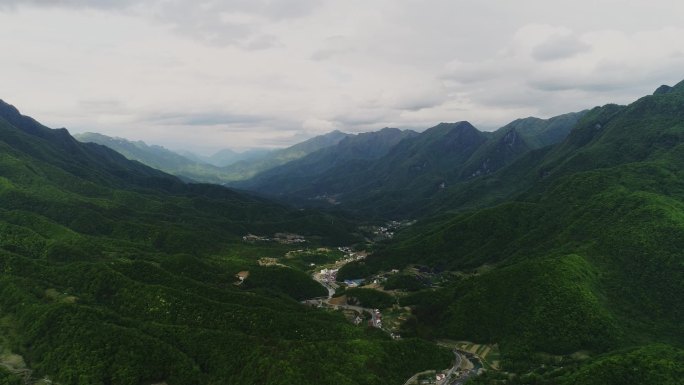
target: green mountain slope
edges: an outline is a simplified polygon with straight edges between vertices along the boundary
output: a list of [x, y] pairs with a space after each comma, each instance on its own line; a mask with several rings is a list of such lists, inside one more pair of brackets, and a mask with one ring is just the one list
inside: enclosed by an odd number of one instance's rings
[[325, 148], [333, 146], [337, 144], [349, 135], [336, 130], [326, 134], [315, 137], [287, 148], [273, 151], [258, 159], [238, 162], [224, 168], [225, 172], [229, 173], [231, 181], [236, 181], [248, 179], [255, 176], [259, 173], [303, 157], [309, 154]]
[[[380, 157], [343, 157], [341, 162], [334, 148], [322, 150], [319, 154], [270, 170], [238, 185], [241, 187], [291, 202], [306, 205], [321, 201], [314, 198], [324, 197], [345, 209], [369, 215], [385, 217], [426, 215], [425, 207], [431, 207], [432, 202], [444, 199], [445, 191], [455, 185], [460, 185], [473, 179], [490, 174], [510, 164], [530, 151], [562, 140], [585, 112], [562, 115], [546, 120], [531, 118], [517, 120], [492, 133], [481, 132], [467, 122], [449, 124], [443, 123], [420, 134], [404, 138]], [[321, 170], [320, 164], [332, 165]], [[323, 158], [329, 150], [328, 157], [333, 160]]]
[[75, 136], [79, 141], [96, 143], [110, 148], [130, 159], [138, 161], [146, 165], [180, 177], [187, 180], [208, 183], [223, 184], [248, 178], [256, 174], [298, 159], [327, 147], [334, 146], [349, 135], [337, 131], [313, 138], [284, 149], [269, 151], [249, 151], [245, 153], [237, 153], [230, 150], [222, 150], [209, 157], [201, 158], [194, 155], [185, 156], [156, 145], [149, 145], [140, 141], [134, 142], [119, 138], [114, 138], [95, 133], [89, 133], [79, 134]]
[[[419, 292], [404, 298], [404, 304], [415, 305], [415, 318], [406, 331], [420, 335], [500, 344], [508, 370], [524, 373], [543, 362], [568, 378], [554, 381], [550, 372], [539, 376], [536, 383], [596, 383], [586, 379], [600, 366], [615, 364], [614, 370], [624, 374], [633, 354], [615, 350], [655, 343], [670, 344], [676, 352], [663, 365], [671, 365], [684, 344], [684, 266], [681, 255], [684, 235], [684, 87], [681, 83], [670, 92], [647, 96], [627, 106], [608, 105], [588, 112], [563, 143], [526, 156], [476, 184], [492, 188], [486, 192], [495, 195], [498, 185], [517, 198], [492, 207], [445, 214], [417, 223], [360, 265], [346, 265], [337, 277], [356, 271], [370, 272], [416, 264], [425, 265], [436, 271], [458, 271], [460, 275], [442, 288]], [[581, 350], [594, 354], [613, 352], [605, 361], [581, 364], [575, 373], [563, 372], [560, 364], [544, 359], [550, 354], [568, 355]], [[675, 383], [674, 370], [653, 383]], [[658, 379], [653, 368], [647, 378]], [[501, 180], [515, 184], [511, 191]], [[500, 378], [490, 383], [508, 383]]]
[[378, 159], [385, 155], [396, 145], [404, 139], [417, 135], [414, 131], [385, 128], [379, 131], [347, 136], [335, 145], [318, 150], [303, 157], [265, 171], [246, 181], [235, 183], [233, 185], [242, 189], [277, 192], [288, 191], [296, 191], [300, 186], [304, 186], [317, 176], [322, 174], [331, 169], [351, 163]]
[[76, 139], [82, 142], [100, 144], [112, 149], [129, 159], [138, 161], [146, 165], [169, 173], [185, 179], [200, 182], [213, 183], [222, 184], [228, 179], [228, 175], [218, 167], [203, 163], [191, 160], [163, 147], [154, 145], [150, 146], [141, 141], [133, 142], [125, 139], [109, 137], [101, 134], [93, 133], [84, 133], [75, 135]]
[[[102, 145], [78, 143], [64, 130], [49, 130], [3, 102], [0, 107], [0, 346], [24, 357], [34, 379], [46, 377], [60, 384], [216, 384], [237, 383], [302, 384], [325, 383], [355, 384], [400, 383], [416, 372], [432, 367], [448, 367], [452, 354], [422, 340], [410, 339], [398, 342], [350, 324], [340, 314], [305, 308], [297, 300], [321, 295], [326, 291], [303, 273], [289, 268], [260, 266], [257, 258], [281, 256], [289, 246], [245, 244], [240, 237], [247, 233], [297, 232], [314, 243], [339, 244], [353, 241], [352, 226], [341, 219], [308, 211], [293, 210], [260, 199], [244, 196], [218, 186], [186, 184], [172, 176], [131, 161]], [[247, 270], [251, 274], [242, 285], [235, 285], [237, 272]], [[15, 381], [0, 370], [0, 380]]]

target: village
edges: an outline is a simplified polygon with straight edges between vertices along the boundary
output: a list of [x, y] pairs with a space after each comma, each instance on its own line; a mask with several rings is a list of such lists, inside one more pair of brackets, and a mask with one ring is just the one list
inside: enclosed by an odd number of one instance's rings
[[250, 233], [242, 237], [243, 241], [251, 243], [262, 242], [276, 242], [282, 244], [296, 244], [305, 243], [308, 241], [302, 236], [297, 234], [287, 233], [276, 233], [271, 237], [256, 235]]
[[[370, 290], [388, 294], [395, 298], [405, 295], [401, 290], [387, 290], [386, 285], [393, 276], [412, 277], [420, 288], [437, 287], [457, 279], [462, 279], [470, 275], [476, 275], [480, 272], [442, 272], [419, 266], [408, 267], [402, 271], [392, 269], [363, 278], [346, 279], [338, 282], [338, 274], [341, 268], [350, 263], [361, 261], [367, 258], [368, 254], [365, 250], [355, 250], [351, 245], [332, 249], [323, 247], [315, 248], [304, 248], [287, 251], [282, 258], [262, 257], [258, 260], [259, 266], [276, 266], [296, 268], [309, 272], [314, 280], [318, 282], [327, 289], [327, 296], [301, 301], [306, 305], [342, 312], [353, 325], [375, 328], [381, 330], [394, 340], [401, 339], [400, 327], [411, 314], [411, 308], [399, 306], [398, 301], [387, 307], [369, 307], [347, 293], [355, 289]], [[475, 345], [464, 342], [440, 342], [440, 345], [451, 349], [455, 358], [453, 367], [445, 370], [432, 370], [416, 374], [406, 381], [404, 385], [460, 385], [487, 369], [498, 370], [498, 349], [491, 346]], [[368, 235], [367, 240], [373, 242], [391, 239], [397, 230], [415, 223], [411, 221], [391, 221], [383, 225], [363, 228]], [[277, 233], [271, 237], [248, 234], [242, 238], [247, 243], [276, 242], [285, 245], [303, 244], [308, 242], [304, 236], [290, 233]], [[241, 271], [236, 274], [236, 285], [241, 285], [249, 276], [249, 271]], [[493, 363], [484, 358], [491, 354]]]

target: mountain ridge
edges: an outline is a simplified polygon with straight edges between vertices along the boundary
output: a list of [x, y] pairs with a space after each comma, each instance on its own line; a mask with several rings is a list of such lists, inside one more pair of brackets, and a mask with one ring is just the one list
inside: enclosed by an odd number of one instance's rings
[[[564, 138], [586, 111], [561, 115], [550, 119], [525, 118], [516, 120], [494, 132], [481, 132], [468, 122], [441, 123], [395, 144], [386, 154], [377, 159], [360, 159], [337, 165], [318, 175], [302, 175], [296, 163], [256, 178], [235, 185], [259, 193], [303, 206], [312, 206], [326, 207], [325, 201], [331, 200], [342, 209], [354, 210], [360, 208], [365, 213], [385, 217], [399, 217], [420, 209], [428, 201], [442, 198], [445, 188], [494, 172], [529, 152]], [[280, 183], [268, 183], [275, 171], [281, 171]], [[297, 176], [296, 183], [287, 183], [287, 178]], [[318, 197], [328, 198], [319, 202]]]
[[[545, 358], [550, 354], [567, 357], [579, 351], [590, 352], [598, 363], [608, 356], [618, 372], [637, 365], [630, 359], [632, 350], [650, 351], [655, 346], [667, 346], [672, 357], [683, 354], [684, 330], [681, 326], [684, 292], [684, 272], [680, 250], [684, 236], [684, 94], [675, 92], [643, 97], [627, 106], [606, 105], [587, 112], [564, 141], [530, 154], [536, 161], [524, 157], [475, 183], [494, 188], [508, 188], [505, 183], [494, 184], [487, 181], [519, 181], [515, 193], [506, 192], [509, 198], [484, 208], [470, 208], [427, 218], [399, 233], [397, 238], [381, 246], [367, 260], [348, 265], [339, 271], [337, 279], [356, 279], [379, 272], [418, 266], [421, 271], [459, 272], [450, 284], [408, 295], [402, 299], [401, 306], [413, 306], [415, 319], [406, 326], [406, 333], [498, 345], [522, 377], [531, 367], [552, 366], [550, 370], [538, 370], [537, 384], [572, 384], [579, 372], [585, 380], [591, 371], [600, 378], [609, 377], [594, 365], [581, 362], [554, 363]], [[475, 383], [500, 383], [506, 376], [477, 379]], [[669, 371], [667, 377], [653, 383], [673, 383], [677, 371]]]

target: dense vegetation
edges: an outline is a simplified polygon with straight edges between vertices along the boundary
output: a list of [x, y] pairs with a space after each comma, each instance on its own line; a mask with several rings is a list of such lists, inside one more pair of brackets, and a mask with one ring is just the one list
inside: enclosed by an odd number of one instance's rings
[[342, 282], [346, 280], [350, 280], [359, 279], [367, 276], [371, 274], [371, 268], [367, 266], [364, 261], [360, 261], [355, 263], [349, 263], [340, 268], [336, 277], [338, 282]]
[[584, 112], [567, 114], [546, 120], [534, 118], [519, 119], [494, 132], [481, 132], [467, 122], [443, 123], [417, 134], [412, 132], [387, 129], [346, 139], [336, 145], [308, 155], [298, 160], [258, 174], [250, 180], [241, 182], [239, 186], [290, 202], [307, 206], [336, 207], [359, 213], [366, 217], [389, 217], [421, 216], [441, 210], [431, 208], [431, 203], [444, 200], [451, 194], [446, 191], [451, 186], [461, 184], [479, 176], [488, 175], [510, 164], [531, 150], [562, 141]]
[[319, 297], [327, 295], [327, 290], [322, 286], [316, 282], [310, 279], [309, 275], [299, 270], [289, 268], [275, 267], [257, 267], [251, 269], [249, 277], [245, 280], [244, 285], [247, 288], [265, 288], [286, 294], [297, 300]]
[[0, 366], [0, 385], [19, 385], [23, 384], [23, 383], [22, 379], [13, 374], [8, 370], [3, 367]]
[[[22, 356], [36, 379], [46, 376], [60, 384], [216, 384], [237, 383], [302, 384], [325, 383], [355, 384], [400, 383], [417, 371], [448, 366], [452, 354], [422, 340], [393, 341], [383, 333], [353, 326], [339, 313], [307, 308], [296, 300], [326, 292], [305, 273], [288, 268], [259, 266], [258, 257], [279, 257], [296, 246], [267, 243], [246, 244], [241, 238], [246, 233], [270, 235], [276, 232], [292, 232], [306, 236], [309, 242], [340, 245], [355, 241], [349, 221], [310, 211], [294, 210], [215, 186], [185, 184], [173, 177], [128, 160], [103, 146], [76, 142], [65, 130], [51, 130], [20, 114], [12, 107], [0, 102], [0, 276], [0, 316], [4, 348]], [[236, 286], [238, 271], [251, 272], [243, 284]], [[0, 380], [12, 384], [16, 380], [2, 371]]]
[[[465, 185], [460, 192], [456, 186], [452, 196], [472, 194], [475, 189], [486, 189], [489, 197], [517, 196], [513, 199], [484, 209], [468, 209], [468, 204], [449, 206], [455, 211], [420, 222], [400, 234], [396, 241], [381, 248], [364, 262], [344, 267], [348, 271], [372, 273], [419, 263], [437, 270], [457, 270], [463, 274], [441, 289], [420, 291], [403, 298], [401, 304], [414, 306], [414, 318], [405, 324], [405, 334], [471, 340], [483, 343], [500, 343], [506, 369], [523, 373], [543, 362], [546, 353], [564, 355], [582, 350], [595, 354], [614, 352], [580, 367], [563, 381], [549, 383], [611, 383], [606, 373], [593, 382], [594, 371], [611, 368], [617, 377], [638, 379], [621, 383], [675, 383], [679, 380], [673, 368], [684, 344], [684, 271], [681, 258], [684, 235], [684, 82], [668, 93], [645, 97], [628, 106], [609, 105], [589, 111], [563, 143], [529, 154], [498, 172]], [[646, 347], [644, 352], [668, 351], [660, 361], [652, 357], [637, 367], [644, 372], [629, 378], [634, 353], [616, 350], [653, 343], [667, 344], [657, 349]], [[531, 377], [523, 383], [539, 383]]]
[[660, 344], [655, 344], [627, 350], [604, 355], [588, 360], [567, 360], [563, 363], [564, 367], [559, 369], [550, 367], [545, 367], [512, 379], [507, 375], [490, 372], [472, 381], [472, 385], [497, 385], [502, 384], [519, 385], [573, 385], [577, 384], [594, 385], [649, 384], [670, 385], [680, 384], [684, 373], [684, 368], [681, 364], [684, 360], [684, 350]]
[[375, 308], [382, 309], [390, 307], [396, 302], [395, 298], [391, 295], [384, 292], [372, 289], [362, 288], [350, 288], [345, 291], [348, 303], [368, 308]]
[[411, 274], [396, 274], [390, 276], [383, 284], [384, 289], [389, 290], [394, 290], [417, 291], [425, 288], [425, 284], [415, 275]]

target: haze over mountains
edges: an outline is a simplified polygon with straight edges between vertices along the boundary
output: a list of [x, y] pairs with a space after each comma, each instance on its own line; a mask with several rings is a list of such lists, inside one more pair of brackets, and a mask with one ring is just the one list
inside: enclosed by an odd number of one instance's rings
[[[207, 169], [243, 178], [234, 185], [282, 203], [213, 185], [191, 183], [131, 160], [102, 145], [78, 142], [64, 129], [50, 130], [4, 102], [0, 104], [0, 332], [3, 357], [20, 355], [34, 377], [47, 376], [62, 384], [102, 383], [123, 384], [316, 383], [357, 384], [402, 383], [419, 371], [448, 368], [454, 354], [436, 343], [475, 345], [487, 372], [471, 376], [471, 384], [679, 384], [684, 375], [684, 263], [684, 84], [659, 89], [627, 106], [609, 105], [547, 119], [521, 118], [493, 132], [481, 132], [468, 122], [442, 123], [419, 133], [391, 128], [355, 135], [333, 132], [253, 160]], [[309, 275], [337, 257], [331, 249], [344, 246], [372, 252], [367, 258], [343, 263], [335, 279], [366, 279], [363, 289], [338, 288], [337, 301], [361, 301], [362, 306], [377, 307], [397, 324], [398, 342], [377, 327], [356, 326], [337, 311], [308, 308], [297, 301], [325, 296], [326, 290]], [[195, 162], [161, 148], [96, 136], [89, 137], [130, 151], [128, 156], [180, 169]], [[398, 226], [394, 235], [371, 241], [391, 219], [418, 219], [414, 224]], [[3, 358], [0, 380], [18, 384], [16, 367]], [[274, 243], [277, 233], [305, 238], [304, 244]]]
[[482, 175], [487, 175], [509, 164], [527, 152], [562, 140], [584, 113], [573, 113], [546, 120], [531, 118], [517, 120], [494, 132], [480, 132], [468, 122], [444, 123], [428, 129], [419, 134], [410, 135], [392, 146], [385, 146], [385, 152], [374, 158], [348, 157], [346, 162], [335, 163], [328, 161], [328, 169], [307, 171], [302, 165], [308, 162], [318, 164], [325, 163], [318, 160], [324, 151], [335, 159], [335, 151], [346, 151], [340, 145], [330, 150], [320, 150], [318, 154], [311, 154], [295, 163], [286, 165], [271, 172], [233, 185], [283, 199], [293, 203], [310, 203], [317, 198], [336, 203], [343, 207], [385, 217], [390, 216], [398, 218], [408, 215], [413, 216], [430, 200], [441, 199], [446, 188]]
[[117, 140], [94, 134], [76, 136], [79, 140], [96, 142], [118, 150], [129, 158], [191, 180], [220, 183], [251, 191], [292, 204], [317, 207], [339, 206], [351, 211], [357, 210], [369, 215], [398, 218], [423, 211], [426, 203], [448, 199], [452, 185], [466, 182], [477, 177], [490, 174], [511, 163], [527, 152], [557, 143], [563, 140], [585, 112], [566, 114], [548, 119], [530, 118], [519, 119], [493, 132], [481, 132], [467, 122], [443, 123], [419, 133], [409, 130], [386, 128], [378, 131], [353, 135], [337, 131], [317, 137], [288, 148], [274, 151], [256, 159], [240, 161], [226, 167], [220, 168], [195, 163], [159, 147]]
[[120, 153], [128, 158], [192, 181], [223, 184], [227, 182], [249, 178], [262, 171], [295, 160], [308, 154], [329, 146], [333, 146], [348, 135], [337, 131], [318, 136], [284, 149], [272, 150], [251, 150], [241, 153], [237, 153], [229, 149], [222, 150], [208, 157], [202, 157], [189, 152], [178, 153], [156, 145], [148, 145], [141, 141], [134, 142], [121, 138], [114, 138], [95, 133], [76, 134], [75, 138], [83, 142], [89, 142], [104, 145]]

